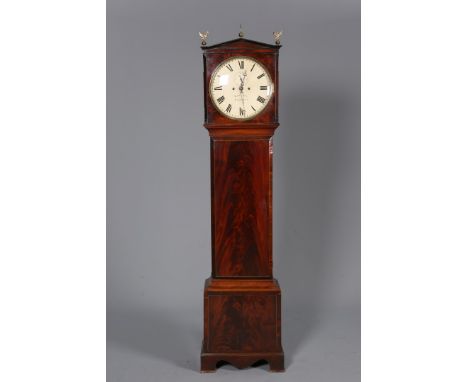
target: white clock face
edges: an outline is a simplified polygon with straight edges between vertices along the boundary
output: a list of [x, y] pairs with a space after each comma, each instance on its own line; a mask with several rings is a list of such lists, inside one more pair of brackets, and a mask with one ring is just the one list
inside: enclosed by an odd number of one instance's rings
[[213, 103], [218, 110], [224, 115], [231, 119], [242, 120], [250, 119], [258, 115], [267, 105], [273, 94], [273, 84], [270, 75], [264, 66], [257, 61], [251, 58], [242, 56], [237, 56], [224, 61], [214, 70], [210, 82], [209, 93]]

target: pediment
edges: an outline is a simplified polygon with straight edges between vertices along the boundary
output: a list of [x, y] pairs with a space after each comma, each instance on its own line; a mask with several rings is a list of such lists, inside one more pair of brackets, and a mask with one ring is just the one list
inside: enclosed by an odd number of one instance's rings
[[279, 49], [282, 45], [274, 45], [256, 41], [243, 38], [238, 38], [233, 40], [232, 40], [212, 45], [208, 46], [202, 46], [202, 50], [233, 49], [254, 49], [252, 50], [259, 49]]

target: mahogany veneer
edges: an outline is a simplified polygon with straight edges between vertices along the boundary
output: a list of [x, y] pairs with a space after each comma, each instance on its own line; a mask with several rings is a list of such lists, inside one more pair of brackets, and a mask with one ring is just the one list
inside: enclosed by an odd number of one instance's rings
[[208, 278], [205, 283], [204, 302], [204, 339], [201, 357], [201, 371], [215, 371], [218, 361], [226, 361], [239, 368], [244, 368], [250, 366], [260, 360], [269, 362], [271, 371], [284, 371], [284, 358], [281, 343], [281, 292], [276, 279], [249, 279], [237, 280]]
[[[212, 261], [212, 276], [205, 281], [204, 298], [204, 337], [201, 355], [201, 372], [212, 372], [223, 360], [239, 368], [245, 368], [261, 360], [268, 361], [271, 371], [284, 371], [284, 356], [281, 343], [281, 291], [277, 281], [273, 278], [272, 265], [272, 137], [278, 125], [278, 55], [279, 45], [270, 45], [241, 38], [208, 47], [203, 47], [205, 103], [205, 125], [210, 135], [211, 165]], [[254, 57], [267, 69], [274, 84], [274, 93], [262, 113], [252, 119], [244, 121], [233, 120], [221, 114], [212, 103], [208, 90], [211, 76], [217, 65], [226, 59], [235, 56]]]

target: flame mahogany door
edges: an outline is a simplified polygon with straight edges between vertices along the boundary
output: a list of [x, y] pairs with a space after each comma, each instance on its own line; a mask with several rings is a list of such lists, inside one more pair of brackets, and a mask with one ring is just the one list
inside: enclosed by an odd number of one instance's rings
[[[278, 124], [278, 54], [280, 45], [271, 45], [241, 38], [210, 46], [203, 46], [205, 125], [210, 137], [211, 188], [212, 276], [206, 280], [204, 292], [204, 337], [201, 354], [201, 372], [215, 371], [221, 360], [240, 368], [247, 367], [258, 361], [267, 361], [272, 371], [284, 371], [284, 356], [281, 343], [281, 292], [277, 280], [272, 277], [272, 137]], [[254, 98], [249, 110], [263, 106], [262, 111], [248, 119], [233, 118], [223, 113], [219, 103], [226, 97], [219, 97], [218, 102], [210, 94], [210, 86], [219, 76], [217, 70], [232, 58], [251, 58], [259, 66], [252, 68], [252, 60], [237, 79], [235, 92], [250, 91], [257, 78], [262, 79], [262, 72], [253, 72], [260, 66], [269, 75], [272, 90], [267, 102], [262, 102], [263, 97]], [[264, 90], [266, 85], [256, 86]], [[231, 103], [226, 110], [231, 111]]]

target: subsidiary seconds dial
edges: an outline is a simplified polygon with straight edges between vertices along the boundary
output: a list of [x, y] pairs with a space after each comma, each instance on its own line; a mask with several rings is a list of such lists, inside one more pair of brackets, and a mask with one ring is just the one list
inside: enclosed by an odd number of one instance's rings
[[253, 118], [259, 114], [266, 106], [270, 100], [273, 94], [273, 84], [270, 75], [264, 66], [253, 58], [238, 56], [224, 61], [216, 67], [212, 75], [209, 88], [209, 92], [212, 102], [221, 113], [229, 118], [239, 120], [245, 120]]

